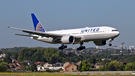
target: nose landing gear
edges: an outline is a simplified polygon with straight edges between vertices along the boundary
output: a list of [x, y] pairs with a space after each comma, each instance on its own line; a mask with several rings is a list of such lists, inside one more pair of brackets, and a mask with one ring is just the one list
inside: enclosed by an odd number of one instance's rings
[[109, 44], [107, 45], [112, 46], [112, 43], [111, 42], [115, 39], [111, 38], [113, 39], [109, 39]]

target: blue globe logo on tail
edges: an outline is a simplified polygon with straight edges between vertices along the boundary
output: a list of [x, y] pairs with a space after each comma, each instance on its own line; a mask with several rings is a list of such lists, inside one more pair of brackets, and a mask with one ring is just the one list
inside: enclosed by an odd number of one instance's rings
[[44, 32], [45, 32], [45, 30], [41, 24], [33, 13], [31, 14], [34, 26], [35, 31]]
[[41, 23], [38, 23], [36, 27], [36, 31], [45, 32], [44, 28], [42, 27]]

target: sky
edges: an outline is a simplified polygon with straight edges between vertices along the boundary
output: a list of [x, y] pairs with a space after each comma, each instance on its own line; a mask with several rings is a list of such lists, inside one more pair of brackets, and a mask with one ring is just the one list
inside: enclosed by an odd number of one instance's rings
[[[125, 42], [124, 46], [128, 47], [132, 45], [135, 46], [135, 29], [135, 0], [1, 0], [0, 3], [0, 48], [18, 47], [22, 46], [22, 47], [26, 46], [31, 47], [38, 47], [36, 46], [43, 47], [58, 47], [62, 45], [60, 44], [50, 44], [34, 40], [28, 37], [25, 37], [13, 35], [14, 33], [21, 34], [26, 34], [22, 32], [21, 31], [7, 28], [7, 26], [9, 26], [26, 29], [33, 30], [34, 30], [34, 28], [31, 17], [30, 13], [35, 13], [35, 14], [43, 26], [46, 30], [47, 31], [57, 30], [64, 29], [69, 29], [78, 28], [89, 27], [104, 26], [108, 26], [116, 28], [120, 33], [119, 37], [115, 38], [113, 42], [112, 41], [113, 46], [117, 46], [121, 45], [120, 42]], [[93, 42], [88, 42], [90, 43], [84, 43], [84, 46], [89, 47], [96, 47]], [[75, 45], [70, 44], [68, 47], [79, 47], [79, 44]]]

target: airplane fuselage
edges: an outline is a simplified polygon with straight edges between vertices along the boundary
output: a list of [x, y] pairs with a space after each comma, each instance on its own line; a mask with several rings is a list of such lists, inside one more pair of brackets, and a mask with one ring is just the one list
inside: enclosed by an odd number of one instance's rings
[[[75, 41], [74, 41], [73, 45], [74, 44], [82, 42], [86, 42], [100, 40], [107, 40], [113, 38], [113, 39], [119, 35], [119, 33], [115, 28], [103, 26], [101, 27], [89, 27], [74, 29], [68, 29], [66, 30], [62, 29], [64, 30], [49, 31], [46, 33], [58, 34], [70, 36], [78, 36], [82, 38], [80, 39], [79, 39]], [[43, 42], [45, 42], [55, 44], [61, 43], [61, 41], [60, 40], [54, 41], [52, 40], [55, 38], [47, 37], [37, 36], [39, 37], [35, 39]]]

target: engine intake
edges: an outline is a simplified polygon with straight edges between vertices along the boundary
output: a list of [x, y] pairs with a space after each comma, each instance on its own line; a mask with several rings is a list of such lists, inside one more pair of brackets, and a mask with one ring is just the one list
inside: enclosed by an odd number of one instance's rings
[[64, 36], [61, 38], [61, 42], [65, 44], [70, 44], [74, 42], [75, 40], [73, 36]]
[[101, 40], [103, 41], [94, 41], [95, 45], [100, 46], [106, 45], [106, 40]]

